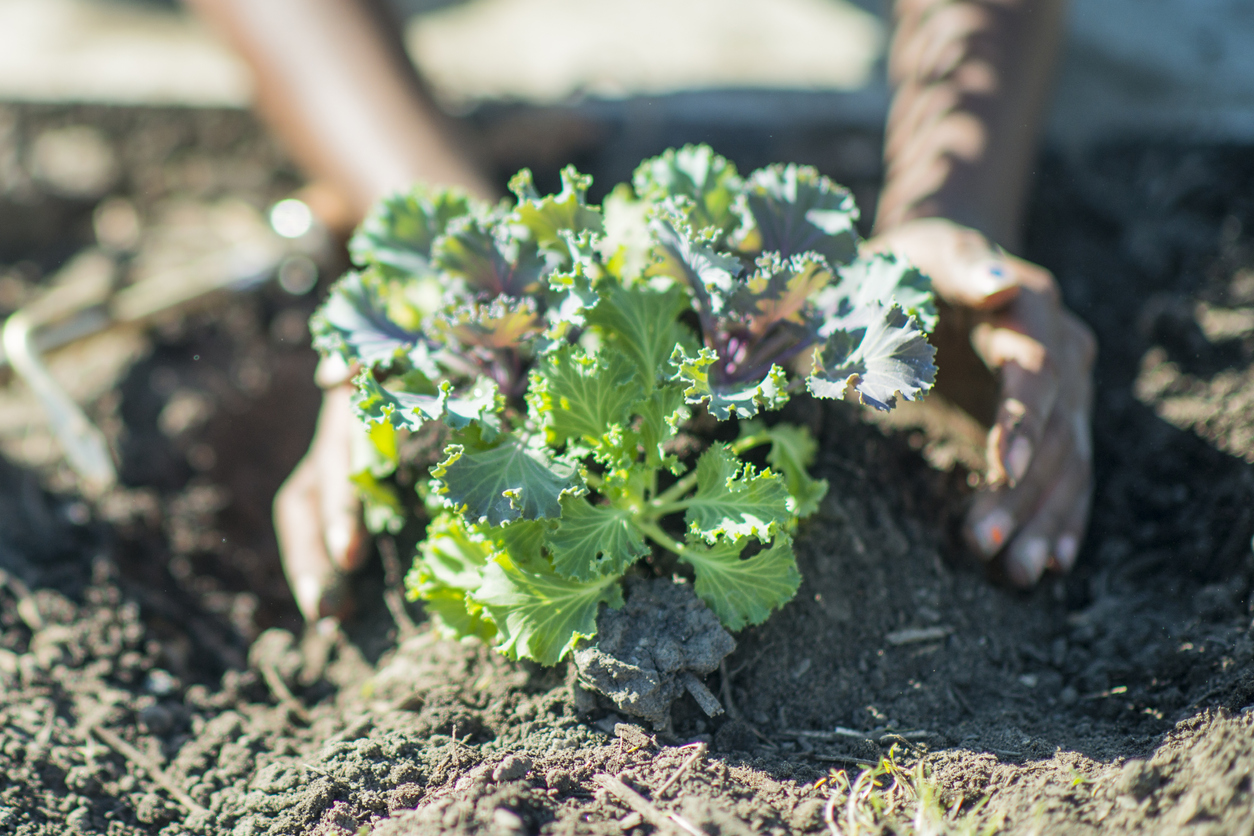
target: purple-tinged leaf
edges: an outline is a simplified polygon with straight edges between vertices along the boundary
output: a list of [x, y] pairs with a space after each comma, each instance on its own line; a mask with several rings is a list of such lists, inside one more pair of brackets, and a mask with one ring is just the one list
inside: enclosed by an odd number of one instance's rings
[[490, 224], [479, 218], [465, 217], [451, 223], [446, 234], [437, 240], [433, 247], [433, 264], [446, 273], [465, 282], [469, 293], [491, 297], [500, 295], [519, 297], [535, 294], [544, 287], [544, 280], [551, 269], [534, 240], [519, 240], [504, 224]]
[[851, 193], [808, 166], [789, 164], [772, 166], [753, 172], [746, 185], [745, 200], [752, 225], [742, 231], [741, 248], [752, 251], [777, 252], [784, 258], [815, 251], [828, 260], [833, 267], [849, 262], [856, 254], [858, 238], [855, 225], [859, 215]]
[[387, 365], [422, 342], [421, 334], [401, 326], [389, 318], [378, 286], [379, 278], [351, 271], [334, 285], [327, 299], [311, 319], [310, 326], [315, 348], [323, 353], [338, 353], [349, 363], [359, 362], [368, 367]]

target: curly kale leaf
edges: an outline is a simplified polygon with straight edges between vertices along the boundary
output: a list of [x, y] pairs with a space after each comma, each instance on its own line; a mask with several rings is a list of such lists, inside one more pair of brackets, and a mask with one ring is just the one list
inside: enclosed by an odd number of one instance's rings
[[562, 500], [561, 523], [547, 532], [546, 542], [552, 556], [553, 568], [563, 576], [580, 581], [591, 581], [607, 575], [620, 576], [634, 563], [651, 552], [634, 520], [634, 515], [630, 510], [609, 505], [592, 505], [585, 497], [567, 497]]
[[470, 198], [455, 190], [432, 190], [419, 186], [406, 193], [398, 193], [382, 199], [374, 206], [349, 242], [348, 249], [353, 262], [361, 266], [373, 265], [390, 275], [420, 276], [431, 272], [430, 258], [432, 245], [453, 220], [470, 214], [472, 210]]
[[718, 352], [704, 347], [695, 357], [688, 356], [681, 346], [677, 346], [670, 361], [678, 370], [673, 379], [686, 386], [683, 393], [688, 404], [703, 404], [717, 420], [726, 420], [733, 415], [744, 418], [754, 417], [761, 409], [774, 410], [782, 407], [789, 399], [786, 374], [779, 366], [772, 365], [761, 380], [719, 382], [710, 377], [720, 371]]
[[521, 297], [535, 294], [543, 288], [551, 266], [534, 240], [520, 238], [506, 225], [475, 217], [464, 217], [451, 223], [446, 233], [435, 242], [433, 249], [433, 264], [446, 275], [462, 281], [471, 295]]
[[490, 613], [500, 635], [498, 650], [511, 658], [529, 658], [546, 665], [554, 665], [572, 651], [580, 640], [596, 635], [596, 617], [601, 602], [617, 609], [623, 605], [621, 588], [614, 574], [585, 581], [573, 580], [557, 573], [543, 557], [517, 561], [510, 556], [500, 555], [486, 568], [482, 584], [471, 597]]
[[691, 208], [689, 220], [697, 230], [711, 228], [725, 235], [741, 222], [734, 210], [743, 183], [733, 163], [713, 152], [707, 145], [688, 145], [678, 150], [669, 149], [660, 156], [644, 161], [633, 174], [633, 184], [636, 194], [645, 201], [656, 203], [675, 198], [683, 198]]
[[814, 354], [812, 374], [806, 379], [809, 390], [818, 397], [843, 398], [850, 389], [857, 392], [863, 402], [880, 410], [889, 410], [895, 406], [898, 396], [910, 401], [919, 399], [929, 391], [935, 379], [934, 350], [915, 320], [895, 304], [890, 307], [871, 302], [846, 318], [827, 323], [828, 332]]
[[496, 526], [515, 521], [559, 517], [561, 513], [560, 501], [562, 497], [582, 493], [584, 486], [575, 466], [552, 456], [542, 447], [511, 437], [488, 449], [467, 449], [461, 444], [452, 444], [446, 449], [447, 458], [432, 471], [437, 491], [451, 507], [461, 510], [469, 520]]
[[[368, 370], [360, 373], [354, 381], [356, 389], [352, 401], [358, 415], [367, 423], [373, 425], [385, 423], [396, 429], [418, 430], [427, 421], [443, 420], [452, 429], [462, 429], [476, 421], [481, 427], [484, 440], [491, 441], [499, 428], [498, 414], [504, 405], [497, 386], [491, 379], [480, 378], [461, 395], [454, 395], [452, 385], [447, 379], [434, 388], [424, 378], [421, 385], [414, 385], [413, 376], [400, 379], [403, 389], [389, 389], [380, 384]], [[436, 390], [427, 392], [411, 391], [415, 388]]]
[[771, 468], [783, 476], [791, 501], [791, 511], [799, 518], [808, 517], [818, 509], [819, 503], [827, 493], [829, 486], [827, 480], [815, 479], [809, 475], [808, 469], [813, 463], [818, 445], [806, 427], [784, 423], [767, 427], [760, 420], [741, 422], [740, 441], [751, 439], [758, 443], [769, 443], [770, 447], [766, 459]]
[[669, 360], [676, 346], [691, 343], [690, 332], [678, 319], [688, 306], [683, 289], [676, 287], [661, 291], [644, 286], [626, 287], [613, 283], [601, 297], [596, 307], [587, 313], [587, 324], [598, 328], [609, 347], [630, 357], [639, 371], [639, 380], [647, 393], [670, 377]]
[[820, 253], [834, 267], [847, 263], [855, 257], [858, 239], [855, 224], [859, 216], [851, 192], [819, 174], [813, 167], [790, 164], [772, 166], [753, 172], [746, 185], [745, 201], [752, 224], [742, 233], [742, 249], [777, 253], [784, 259], [810, 252]]
[[541, 422], [549, 446], [560, 448], [572, 439], [583, 440], [598, 451], [610, 446], [607, 437], [616, 429], [621, 431], [629, 420], [633, 404], [644, 395], [637, 368], [629, 356], [617, 352], [591, 357], [584, 350], [567, 346], [547, 356], [532, 373], [527, 398], [533, 414]]
[[731, 304], [742, 284], [739, 278], [744, 268], [739, 259], [733, 255], [718, 252], [708, 236], [694, 233], [689, 225], [665, 203], [651, 222], [650, 229], [657, 244], [661, 261], [651, 269], [654, 274], [669, 275], [684, 282], [692, 293], [703, 316], [703, 325], [707, 327], [713, 317], [733, 313]]
[[489, 301], [476, 301], [444, 312], [433, 322], [439, 332], [463, 346], [491, 349], [521, 349], [542, 330], [544, 322], [534, 298], [495, 297]]
[[751, 543], [751, 539], [722, 540], [710, 547], [698, 542], [689, 544], [680, 555], [680, 559], [695, 568], [695, 592], [716, 614], [724, 626], [733, 631], [764, 622], [773, 611], [795, 597], [801, 581], [788, 534], [778, 534], [770, 546], [747, 558], [741, 555]]
[[410, 354], [427, 366], [426, 347], [420, 332], [403, 327], [390, 318], [378, 284], [380, 279], [351, 271], [333, 286], [327, 299], [310, 320], [314, 348], [324, 354], [338, 354], [349, 363], [359, 362], [367, 367], [390, 365], [396, 358]]
[[576, 256], [571, 243], [572, 238], [591, 233], [598, 235], [604, 231], [600, 209], [586, 204], [586, 193], [592, 182], [592, 177], [580, 174], [573, 166], [568, 166], [561, 171], [562, 189], [558, 194], [541, 197], [534, 188], [531, 172], [525, 168], [511, 179], [509, 187], [519, 200], [511, 219], [528, 230], [532, 239], [540, 248], [565, 253], [569, 260]]
[[726, 444], [716, 443], [706, 450], [697, 462], [697, 490], [693, 497], [684, 503], [687, 507], [685, 519], [691, 536], [701, 538], [711, 544], [724, 537], [737, 540], [746, 537], [756, 537], [764, 542], [775, 536], [781, 523], [790, 517], [788, 489], [780, 476], [769, 469], [757, 474], [751, 465], [743, 463]]
[[497, 630], [481, 605], [468, 598], [468, 594], [482, 586], [483, 573], [494, 550], [490, 542], [470, 532], [459, 515], [445, 512], [436, 516], [428, 526], [425, 539], [419, 543], [415, 562], [405, 578], [406, 593], [411, 600], [422, 599], [426, 608], [434, 613], [442, 633], [456, 637], [472, 635], [491, 641]]
[[733, 308], [743, 315], [750, 333], [757, 337], [763, 336], [779, 323], [805, 328], [813, 320], [812, 300], [831, 281], [831, 273], [825, 261], [810, 253], [783, 259], [772, 253], [758, 258], [755, 272], [739, 285]]

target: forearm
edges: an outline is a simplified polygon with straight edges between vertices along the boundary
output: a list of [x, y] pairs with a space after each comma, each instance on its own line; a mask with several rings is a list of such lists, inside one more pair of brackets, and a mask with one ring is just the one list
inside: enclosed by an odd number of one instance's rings
[[1018, 246], [1024, 204], [1064, 20], [1065, 0], [896, 0], [896, 30], [889, 56], [889, 74], [896, 91], [887, 124], [885, 147], [886, 177], [877, 212], [876, 230], [881, 232], [918, 217], [944, 217], [976, 229], [1012, 251]]
[[390, 26], [378, 3], [349, 0], [188, 0], [189, 4], [217, 26], [255, 71], [257, 107], [296, 159], [312, 176], [329, 182], [347, 203], [349, 211], [359, 217], [379, 196], [418, 180], [461, 186], [486, 198], [494, 191], [457, 142], [452, 127], [429, 99], [409, 64], [395, 26]]

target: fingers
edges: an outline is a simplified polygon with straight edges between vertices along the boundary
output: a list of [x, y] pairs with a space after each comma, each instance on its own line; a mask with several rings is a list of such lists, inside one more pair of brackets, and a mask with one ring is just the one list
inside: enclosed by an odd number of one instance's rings
[[1013, 487], [1024, 478], [1039, 446], [1058, 397], [1060, 382], [1056, 355], [1065, 348], [1060, 345], [1052, 323], [1032, 323], [1033, 308], [1054, 306], [1030, 290], [1021, 293], [1011, 305], [1011, 314], [1000, 318], [1000, 327], [988, 322], [977, 325], [972, 332], [973, 346], [989, 368], [1000, 370], [1001, 385], [1000, 398], [994, 425], [988, 439], [989, 482], [993, 485], [1007, 484]]
[[[988, 491], [978, 496], [967, 518], [967, 532], [973, 546], [986, 560], [1003, 553], [1007, 575], [1012, 582], [1025, 588], [1034, 584], [1048, 567], [1068, 572], [1074, 564], [1087, 523], [1092, 490], [1092, 458], [1089, 415], [1091, 409], [1092, 385], [1089, 375], [1096, 346], [1087, 327], [1066, 312], [1060, 312], [1059, 341], [1052, 353], [1066, 387], [1060, 388], [1041, 437], [1039, 448], [1018, 483]], [[996, 427], [990, 435], [990, 444], [1000, 429]]]
[[1087, 518], [1091, 488], [1091, 473], [1088, 464], [1077, 457], [1072, 460], [1049, 490], [1042, 505], [1020, 531], [1006, 552], [1005, 563], [1008, 578], [1017, 585], [1025, 588], [1034, 585], [1049, 566], [1064, 572], [1069, 571], [1075, 560]]
[[314, 621], [327, 616], [344, 617], [350, 609], [348, 574], [360, 566], [367, 554], [368, 539], [360, 521], [360, 503], [350, 479], [351, 389], [343, 386], [325, 391], [314, 439], [308, 452], [275, 496], [274, 519], [284, 570], [298, 606], [306, 620]]
[[360, 567], [367, 555], [368, 538], [361, 524], [361, 501], [351, 480], [351, 438], [353, 417], [351, 409], [351, 386], [339, 386], [325, 391], [313, 447], [318, 475], [318, 505], [326, 551], [335, 567], [349, 572]]
[[1039, 451], [1022, 480], [1016, 486], [984, 491], [977, 496], [967, 516], [967, 533], [974, 549], [986, 560], [996, 556], [1009, 544], [1024, 522], [1032, 518], [1039, 507], [1046, 491], [1059, 480], [1063, 469], [1071, 458], [1070, 452], [1074, 446], [1071, 440], [1071, 430], [1063, 414], [1056, 413], [1043, 437]]
[[318, 494], [319, 478], [316, 462], [311, 453], [306, 455], [276, 494], [273, 511], [276, 532], [285, 574], [299, 609], [307, 621], [315, 621], [322, 616], [322, 598], [329, 579], [334, 573], [334, 568], [325, 546], [318, 510]]

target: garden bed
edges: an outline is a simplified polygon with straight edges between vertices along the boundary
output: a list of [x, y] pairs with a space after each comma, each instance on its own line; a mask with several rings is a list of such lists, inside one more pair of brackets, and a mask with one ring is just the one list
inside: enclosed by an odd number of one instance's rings
[[[710, 721], [688, 697], [677, 704], [669, 737], [608, 712], [569, 685], [566, 670], [510, 663], [477, 644], [440, 641], [400, 598], [396, 569], [377, 560], [359, 582], [363, 616], [339, 629], [303, 631], [284, 585], [268, 520], [271, 495], [307, 444], [318, 397], [303, 323], [315, 296], [291, 296], [271, 284], [161, 326], [90, 411], [121, 451], [123, 486], [92, 509], [62, 490], [68, 479], [53, 465], [0, 468], [0, 771], [0, 830], [16, 833], [257, 833], [402, 834], [443, 831], [644, 833], [653, 829], [608, 775], [697, 828], [721, 834], [822, 831], [835, 770], [857, 771], [888, 756], [907, 770], [921, 758], [940, 804], [983, 824], [1001, 821], [1005, 832], [1250, 832], [1254, 786], [1254, 637], [1250, 636], [1254, 470], [1254, 170], [1249, 149], [1137, 141], [1043, 162], [1033, 204], [1028, 255], [1056, 272], [1070, 303], [1100, 338], [1094, 433], [1098, 477], [1092, 523], [1076, 572], [1027, 594], [1010, 591], [965, 557], [953, 535], [966, 496], [971, 435], [936, 410], [877, 425], [846, 405], [795, 404], [822, 440], [816, 471], [832, 489], [795, 541], [803, 582], [797, 598], [762, 626], [743, 631], [723, 669], [706, 680], [729, 712]], [[173, 202], [208, 206], [230, 197], [263, 208], [298, 182], [249, 118], [239, 113], [13, 106], [3, 112], [16, 154], [3, 167], [0, 244], [9, 307], [91, 240], [91, 214], [109, 195], [128, 197], [144, 221], [164, 217]], [[26, 164], [37, 137], [52, 127], [91, 124], [114, 156], [115, 173], [96, 193], [68, 195]], [[890, 806], [907, 798], [904, 775], [881, 798]], [[761, 163], [761, 148], [747, 148], [745, 168]]]

